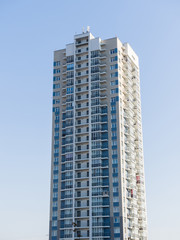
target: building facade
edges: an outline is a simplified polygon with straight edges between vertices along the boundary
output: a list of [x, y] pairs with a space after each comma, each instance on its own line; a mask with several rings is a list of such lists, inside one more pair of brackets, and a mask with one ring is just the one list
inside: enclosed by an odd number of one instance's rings
[[95, 37], [88, 31], [74, 36], [74, 43], [66, 45], [66, 48], [54, 52], [53, 103], [52, 156], [51, 183], [50, 222], [49, 240], [123, 240], [135, 239], [140, 240], [147, 240], [147, 228], [144, 171], [141, 113], [139, 70], [138, 57], [128, 43], [122, 44], [117, 37], [105, 40]]

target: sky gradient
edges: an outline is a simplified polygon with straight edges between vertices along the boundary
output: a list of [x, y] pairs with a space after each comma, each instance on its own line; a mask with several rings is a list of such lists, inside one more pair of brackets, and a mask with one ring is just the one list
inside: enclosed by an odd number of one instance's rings
[[82, 27], [90, 26], [90, 30], [95, 37], [107, 38], [118, 36], [122, 42], [128, 42], [139, 56], [140, 66], [143, 130], [148, 219], [149, 240], [165, 240], [176, 239], [180, 234], [179, 222], [180, 208], [179, 204], [180, 194], [180, 153], [179, 149], [180, 123], [180, 63], [179, 59], [180, 51], [180, 1], [176, 0], [167, 1], [119, 0], [88, 0], [45, 1], [39, 0], [0, 0], [0, 7], [0, 110], [1, 108], [0, 130], [0, 240], [47, 240], [49, 215], [50, 183], [51, 137], [52, 82], [53, 50], [64, 48], [66, 43], [71, 43], [75, 33], [82, 33]]

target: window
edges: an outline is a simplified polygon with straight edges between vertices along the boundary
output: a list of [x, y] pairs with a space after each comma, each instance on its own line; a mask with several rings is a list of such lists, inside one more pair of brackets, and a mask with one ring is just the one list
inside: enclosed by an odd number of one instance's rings
[[54, 162], [58, 162], [59, 160], [58, 156], [57, 158], [56, 156], [54, 159]]
[[117, 158], [113, 158], [112, 163], [113, 164], [118, 164], [118, 162]]
[[112, 114], [111, 117], [111, 119], [116, 119], [116, 114]]
[[54, 74], [60, 73], [60, 68], [56, 68], [58, 69], [54, 69], [54, 72], [53, 70]]
[[57, 137], [59, 137], [59, 133], [57, 132], [55, 132], [54, 136]]
[[113, 187], [113, 192], [117, 193], [118, 191], [118, 187]]
[[115, 73], [111, 73], [110, 76], [111, 78], [116, 77], [118, 77], [118, 72], [113, 72]]
[[58, 92], [53, 92], [53, 96], [60, 96], [60, 91], [56, 91]]
[[72, 64], [67, 64], [67, 70], [73, 70], [74, 68], [74, 63], [70, 63]]
[[118, 178], [116, 177], [113, 178], [113, 183], [118, 183]]
[[54, 226], [52, 227], [57, 226], [57, 221], [52, 221], [52, 226]]
[[60, 80], [60, 76], [55, 76], [54, 78], [53, 76], [53, 81], [59, 81]]
[[93, 67], [91, 67], [91, 73], [95, 73], [99, 72], [99, 67], [97, 66]]
[[116, 128], [116, 123], [112, 123], [112, 128]]
[[111, 82], [111, 86], [118, 85], [118, 80], [114, 80], [112, 81]]
[[113, 212], [119, 212], [119, 207], [113, 207]]
[[112, 170], [113, 173], [118, 173], [118, 169], [117, 168], [113, 168], [113, 172]]
[[69, 87], [69, 89], [68, 87], [66, 93], [69, 94], [73, 93], [74, 89], [73, 87]]
[[[112, 152], [113, 155], [116, 155], [118, 154], [117, 149], [113, 149]], [[114, 156], [112, 157], [115, 158]]]
[[53, 104], [59, 104], [60, 103], [60, 99], [54, 99], [53, 102]]
[[53, 237], [57, 236], [57, 231], [52, 231], [52, 235]]
[[116, 131], [112, 131], [112, 137], [116, 137], [117, 136], [117, 132]]
[[58, 166], [54, 166], [53, 170], [56, 171], [58, 170]]
[[111, 94], [119, 93], [118, 92], [118, 88], [114, 89], [111, 89]]
[[59, 143], [59, 140], [55, 140], [54, 143], [56, 145], [60, 144]]
[[55, 61], [54, 64], [54, 66], [60, 66], [60, 61]]
[[57, 207], [58, 205], [57, 201], [54, 201], [52, 205], [53, 207]]
[[112, 146], [117, 146], [117, 141], [113, 140], [112, 142]]
[[53, 89], [55, 89], [60, 88], [60, 84], [53, 84]]
[[118, 61], [117, 60], [117, 56], [112, 57], [110, 58], [110, 62]]
[[94, 58], [100, 56], [100, 53], [97, 49], [96, 51], [92, 51], [91, 54], [91, 58]]
[[110, 66], [110, 70], [113, 70], [118, 68], [118, 64], [115, 64]]
[[[58, 197], [58, 193], [53, 193], [53, 198], [57, 198]], [[53, 178], [56, 179], [58, 178]], [[56, 211], [56, 213], [57, 213], [57, 212]]]
[[59, 153], [59, 149], [54, 149], [54, 153]]
[[114, 102], [116, 102], [116, 97], [112, 97], [111, 99], [111, 103]]
[[116, 111], [116, 105], [112, 105], [111, 107], [111, 111]]
[[91, 81], [94, 81], [99, 80], [99, 74], [93, 74], [91, 77]]
[[115, 227], [114, 229], [114, 233], [120, 233], [120, 228]]
[[73, 78], [74, 77], [74, 73], [71, 71], [72, 72], [67, 72], [67, 78]]
[[74, 61], [74, 56], [67, 56], [67, 63], [70, 63]]
[[120, 218], [118, 217], [114, 217], [114, 223], [120, 223]]
[[97, 58], [91, 60], [91, 65], [96, 65], [100, 63], [99, 59]]
[[114, 54], [117, 53], [117, 48], [113, 49], [111, 49], [110, 52], [110, 54]]

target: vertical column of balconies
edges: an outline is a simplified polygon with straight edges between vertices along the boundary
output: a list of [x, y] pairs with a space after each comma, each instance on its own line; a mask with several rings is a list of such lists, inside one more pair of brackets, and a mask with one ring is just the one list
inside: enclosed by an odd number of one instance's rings
[[57, 240], [59, 235], [58, 228], [59, 223], [58, 210], [58, 201], [59, 193], [58, 195], [59, 181], [59, 157], [60, 151], [59, 147], [60, 135], [59, 137], [60, 129], [60, 114], [61, 110], [60, 105], [60, 84], [61, 72], [62, 68], [61, 63], [59, 57], [55, 56], [53, 57], [55, 57], [53, 73], [54, 73], [53, 78], [53, 126], [52, 147], [52, 170], [51, 175], [52, 173], [51, 188], [51, 208], [50, 210], [51, 214], [50, 219], [51, 217], [50, 226], [50, 232], [49, 239], [52, 240]]
[[89, 78], [89, 63], [88, 58], [89, 44], [88, 35], [87, 37], [75, 39], [75, 94], [74, 92], [75, 100], [74, 104], [75, 110], [75, 184], [74, 189], [75, 187], [75, 203], [74, 208], [75, 214], [74, 223], [75, 221], [74, 235], [74, 239], [89, 239], [89, 196], [89, 134]]
[[126, 171], [126, 188], [127, 210], [127, 217], [128, 239], [145, 239], [146, 233], [142, 230], [146, 230], [145, 217], [145, 206], [144, 201], [145, 197], [144, 186], [144, 168], [143, 163], [142, 140], [141, 115], [139, 84], [138, 68], [133, 63], [126, 55], [123, 60], [124, 66], [123, 68], [124, 72], [124, 122], [124, 129], [125, 149]]
[[133, 66], [132, 73], [133, 86], [134, 96], [134, 117], [135, 139], [135, 143], [136, 163], [136, 178], [137, 192], [137, 196], [138, 202], [137, 200], [138, 206], [138, 220], [139, 238], [142, 240], [146, 240], [147, 238], [147, 232], [146, 211], [145, 193], [144, 176], [144, 171], [143, 150], [142, 135], [141, 116], [141, 112], [140, 93], [139, 74], [136, 66]]
[[128, 239], [139, 239], [138, 232], [138, 212], [137, 197], [136, 174], [136, 170], [135, 147], [135, 139], [134, 116], [134, 106], [133, 101], [134, 99], [132, 75], [132, 69], [127, 56], [125, 56], [123, 69], [124, 73], [123, 75], [124, 79], [124, 110], [123, 114], [124, 120], [124, 141], [125, 163], [125, 168], [126, 188], [126, 192], [127, 214], [127, 231]]
[[74, 80], [74, 59], [73, 54], [72, 56], [64, 57], [63, 60], [63, 68], [62, 91], [62, 134], [61, 139], [62, 137], [61, 164], [61, 191], [60, 210], [61, 208], [60, 215], [60, 239], [72, 239], [73, 234], [72, 230], [73, 214], [73, 160], [74, 162], [73, 155], [73, 126], [74, 108], [73, 104], [74, 94], [74, 88], [73, 84]]
[[[109, 121], [109, 125], [111, 129], [111, 135], [109, 136], [109, 140], [111, 148], [111, 156], [112, 160], [111, 164], [112, 184], [111, 198], [112, 204], [112, 210], [111, 216], [113, 216], [112, 227], [113, 227], [112, 232], [112, 236], [114, 240], [125, 239], [123, 238], [124, 232], [124, 222], [124, 208], [123, 203], [124, 205], [123, 198], [124, 195], [123, 190], [123, 183], [122, 179], [124, 172], [123, 166], [124, 166], [123, 147], [121, 120], [121, 115], [122, 109], [121, 105], [122, 101], [121, 87], [121, 67], [119, 59], [121, 55], [121, 51], [120, 48], [111, 48], [109, 52], [110, 62], [110, 80], [109, 84], [111, 96], [110, 94], [110, 108]], [[115, 47], [116, 45], [112, 46]]]
[[91, 156], [92, 178], [92, 228], [92, 239], [104, 240], [105, 239], [110, 239], [110, 228], [109, 195], [109, 185], [108, 168], [109, 164], [108, 157], [108, 137], [107, 98], [107, 91], [106, 68], [106, 62], [105, 49], [103, 50], [91, 51], [91, 116], [91, 148], [92, 152]]

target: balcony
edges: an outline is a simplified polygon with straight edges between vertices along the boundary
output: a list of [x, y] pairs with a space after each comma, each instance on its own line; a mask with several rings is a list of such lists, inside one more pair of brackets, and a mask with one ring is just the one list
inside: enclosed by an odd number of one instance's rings
[[82, 80], [77, 80], [76, 83], [76, 87], [77, 85], [80, 86], [86, 84], [90, 83], [89, 82], [89, 80], [88, 79], [84, 79]]
[[76, 88], [76, 94], [81, 93], [86, 93], [90, 90], [86, 88], [81, 88], [81, 89]]
[[80, 153], [85, 152], [89, 152], [89, 148], [83, 147], [81, 149], [77, 148], [75, 150], [76, 154], [78, 151]]
[[88, 44], [88, 39], [83, 39], [85, 40], [77, 40], [76, 42], [76, 46], [84, 45]]
[[102, 59], [106, 59], [107, 58], [106, 54], [101, 54], [99, 58]]
[[89, 189], [89, 185], [85, 184], [81, 184], [81, 186], [78, 186], [76, 183], [75, 188], [76, 190], [85, 189]]
[[88, 170], [89, 168], [89, 164], [88, 166], [87, 162], [84, 163], [76, 164], [75, 170]]
[[76, 69], [77, 71], [80, 70], [88, 68], [87, 69], [90, 67], [86, 64], [88, 63], [84, 64], [80, 65], [82, 64], [76, 65]]
[[100, 52], [103, 52], [107, 50], [108, 49], [102, 48], [101, 47]]
[[85, 101], [89, 100], [89, 96], [88, 98], [86, 94], [82, 95], [83, 96], [79, 95], [81, 96], [76, 96], [76, 101], [84, 101], [87, 100]]
[[76, 115], [75, 115], [77, 119], [82, 118], [90, 117], [89, 116], [89, 114], [81, 112], [83, 113], [80, 115], [76, 113]]
[[78, 106], [80, 107], [76, 106], [76, 110], [78, 111], [79, 110], [86, 110], [90, 107], [86, 105], [81, 105], [83, 106]]
[[87, 194], [80, 194], [82, 195], [75, 194], [75, 198], [78, 199], [89, 199], [89, 194], [85, 193]]
[[[76, 209], [80, 208], [78, 209], [84, 208], [85, 209], [89, 208], [89, 204], [88, 206], [87, 203], [84, 202], [83, 204], [83, 202], [82, 200], [80, 205], [76, 203], [75, 206]], [[86, 200], [86, 202], [87, 202], [87, 201]]]
[[76, 63], [79, 63], [84, 61], [88, 61], [88, 55], [85, 56], [77, 57], [76, 58]]
[[84, 172], [80, 172], [75, 175], [75, 179], [77, 180], [80, 179], [78, 180], [82, 179], [80, 180], [85, 179], [89, 179], [89, 172], [85, 171]]
[[78, 49], [75, 51], [76, 55], [78, 55], [86, 53], [87, 54], [88, 53], [88, 49], [86, 48], [80, 48], [82, 49]]

